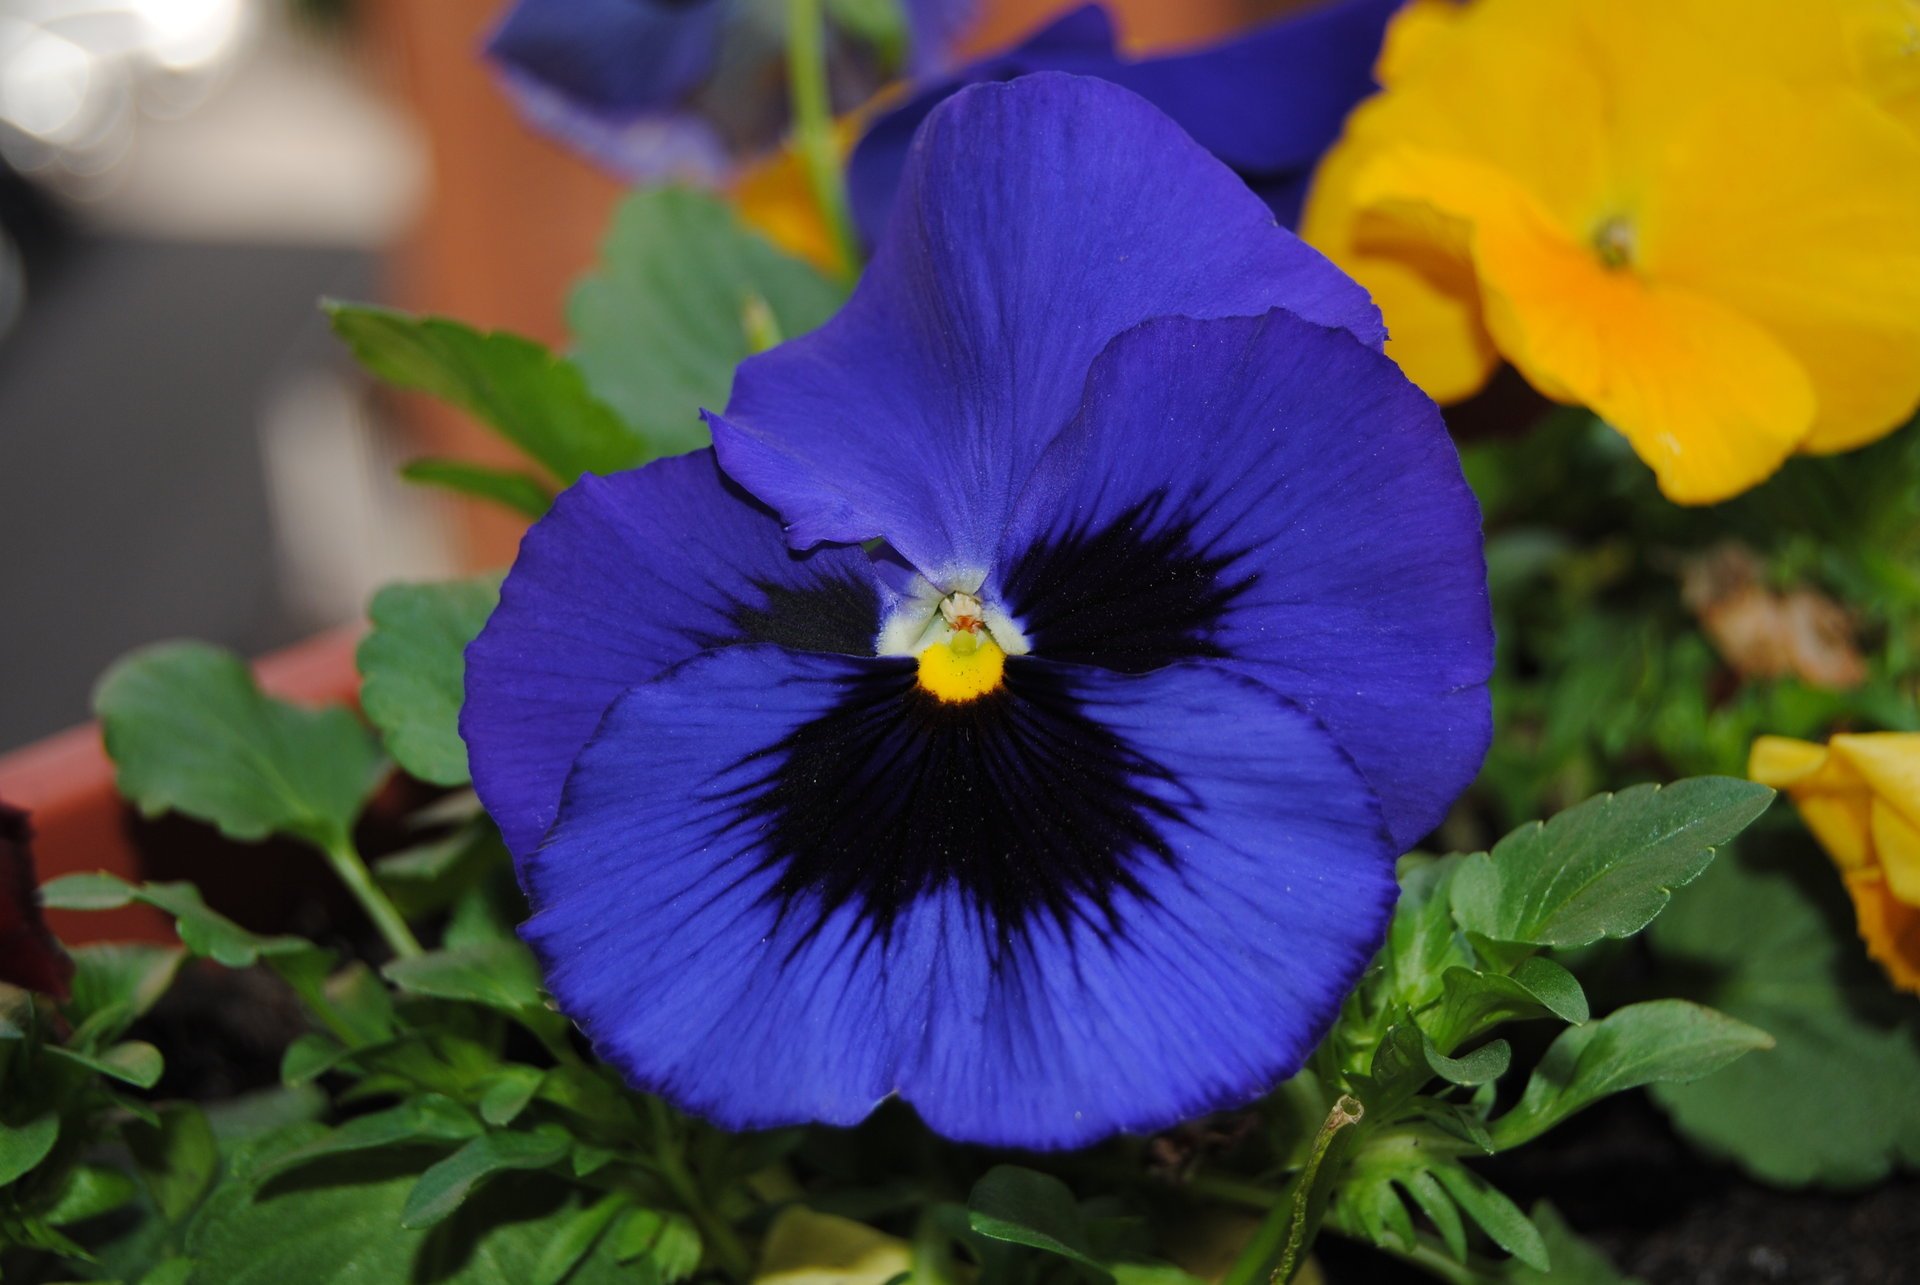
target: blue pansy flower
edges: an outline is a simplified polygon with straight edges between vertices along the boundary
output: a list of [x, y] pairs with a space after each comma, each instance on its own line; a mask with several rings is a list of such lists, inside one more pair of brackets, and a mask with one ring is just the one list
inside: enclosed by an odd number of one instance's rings
[[961, 91], [932, 112], [912, 149], [891, 223], [851, 301], [822, 328], [743, 363], [712, 449], [577, 484], [528, 533], [493, 618], [469, 650], [463, 722], [477, 790], [511, 846], [533, 913], [523, 928], [560, 1005], [632, 1082], [731, 1128], [856, 1121], [897, 1094], [943, 1135], [985, 1143], [1064, 1148], [1252, 1099], [1300, 1066], [1381, 940], [1395, 894], [1394, 857], [1430, 830], [1475, 772], [1488, 742], [1491, 631], [1477, 509], [1436, 409], [1381, 352], [1382, 323], [1362, 290], [1284, 229], [1235, 175], [1142, 98], [1103, 81], [1049, 73]]
[[871, 241], [884, 226], [915, 130], [937, 104], [966, 84], [1008, 79], [1046, 69], [1098, 76], [1133, 89], [1166, 112], [1196, 140], [1234, 168], [1265, 199], [1285, 226], [1296, 225], [1314, 164], [1338, 137], [1348, 111], [1376, 89], [1372, 72], [1388, 20], [1403, 0], [1333, 0], [1316, 8], [1265, 24], [1229, 40], [1182, 53], [1140, 59], [1119, 53], [1111, 20], [1099, 5], [1089, 5], [1064, 14], [1017, 46], [933, 81], [875, 121], [852, 154], [848, 179], [853, 215], [863, 235]]
[[[632, 180], [678, 177], [717, 183], [730, 172], [735, 158], [775, 144], [786, 126], [787, 92], [780, 66], [785, 35], [780, 6], [745, 0], [516, 0], [496, 24], [485, 46], [529, 121]], [[904, 0], [912, 65], [922, 72], [939, 67], [972, 14], [973, 0]], [[836, 40], [835, 81], [841, 97], [857, 102], [880, 85], [885, 70], [852, 39]]]

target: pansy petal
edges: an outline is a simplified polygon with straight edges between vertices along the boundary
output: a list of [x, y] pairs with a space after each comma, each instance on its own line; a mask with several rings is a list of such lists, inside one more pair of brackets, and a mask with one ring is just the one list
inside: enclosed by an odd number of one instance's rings
[[536, 846], [556, 813], [567, 772], [610, 702], [622, 692], [705, 649], [752, 641], [871, 655], [884, 595], [860, 549], [828, 548], [803, 556], [786, 549], [773, 516], [721, 477], [708, 450], [612, 476], [583, 478], [527, 533], [491, 620], [466, 653], [467, 699], [460, 718], [477, 792], [514, 852], [522, 857]]
[[558, 1002], [632, 1081], [731, 1128], [860, 1120], [885, 1096], [899, 1092], [939, 1131], [962, 1140], [1054, 1148], [1086, 1143], [1119, 1129], [1146, 1129], [1254, 1097], [1291, 1073], [1316, 1043], [1377, 944], [1394, 896], [1391, 854], [1370, 791], [1316, 723], [1255, 681], [1196, 663], [1137, 677], [1013, 657], [1004, 690], [965, 706], [942, 706], [916, 689], [910, 660], [841, 658], [760, 645], [708, 653], [616, 702], [570, 778], [561, 817], [527, 871], [533, 917], [522, 931], [541, 957]]
[[954, 45], [964, 34], [977, 15], [978, 0], [902, 0], [902, 9], [909, 35], [909, 53], [913, 69], [920, 74], [940, 69], [951, 61]]
[[820, 330], [750, 359], [739, 368], [726, 417], [709, 416], [727, 473], [782, 514], [795, 547], [882, 537], [937, 583], [951, 584], [984, 570], [1015, 497], [1035, 461], [1072, 413], [1093, 357], [1119, 330], [1158, 315], [1247, 316], [1279, 305], [1377, 344], [1383, 338], [1376, 311], [1357, 285], [1283, 229], [1238, 179], [1144, 100], [1116, 86], [1087, 78], [1047, 74], [965, 89], [935, 110], [918, 135], [890, 227], [852, 300]]
[[488, 37], [485, 52], [511, 75], [545, 86], [597, 111], [630, 116], [667, 107], [691, 90], [709, 73], [718, 54], [727, 0], [517, 0]]
[[1488, 682], [1493, 643], [1477, 506], [1437, 409], [1385, 357], [1346, 335], [1277, 311], [1262, 318], [1152, 321], [1123, 336], [1096, 363], [1075, 425], [1056, 442], [1023, 499], [986, 592], [1018, 622], [1035, 654], [1118, 669], [1143, 669], [1192, 657], [1217, 657], [1245, 670], [1316, 715], [1373, 784], [1396, 842], [1409, 847], [1431, 829], [1478, 770], [1490, 737]]

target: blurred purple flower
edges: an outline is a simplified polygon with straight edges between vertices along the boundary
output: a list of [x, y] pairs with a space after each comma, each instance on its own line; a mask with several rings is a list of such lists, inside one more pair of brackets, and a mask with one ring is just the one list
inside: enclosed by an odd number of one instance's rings
[[74, 965], [44, 923], [36, 891], [37, 883], [31, 849], [32, 830], [26, 813], [0, 802], [0, 981], [63, 999], [67, 998]]
[[1402, 0], [1333, 0], [1325, 5], [1260, 26], [1231, 40], [1182, 53], [1143, 59], [1130, 58], [1117, 51], [1112, 20], [1099, 5], [1088, 5], [1060, 17], [1016, 47], [977, 62], [923, 88], [898, 107], [880, 117], [855, 149], [848, 178], [853, 212], [863, 237], [872, 244], [883, 229], [915, 131], [937, 104], [967, 84], [1010, 79], [1038, 71], [1068, 71], [1120, 83], [1158, 106], [1201, 144], [1241, 175], [1289, 228], [1297, 222], [1309, 176], [1320, 155], [1336, 140], [1348, 111], [1376, 88], [1371, 74], [1387, 21]]

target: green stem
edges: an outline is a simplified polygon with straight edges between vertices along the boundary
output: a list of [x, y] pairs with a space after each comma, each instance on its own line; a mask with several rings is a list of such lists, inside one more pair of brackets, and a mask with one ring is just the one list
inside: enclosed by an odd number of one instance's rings
[[846, 189], [835, 134], [828, 88], [825, 49], [825, 29], [820, 0], [789, 0], [787, 65], [795, 144], [814, 198], [849, 278], [857, 274], [860, 254], [852, 233]]
[[1316, 1184], [1322, 1167], [1339, 1134], [1362, 1118], [1364, 1111], [1358, 1099], [1344, 1095], [1337, 1100], [1316, 1137], [1306, 1163], [1259, 1226], [1251, 1240], [1221, 1280], [1221, 1285], [1283, 1285], [1292, 1279], [1310, 1249], [1320, 1206]]
[[326, 847], [326, 855], [336, 874], [358, 901], [395, 955], [402, 958], [422, 955], [423, 948], [392, 902], [375, 882], [364, 860], [351, 842], [342, 840]]
[[662, 1178], [700, 1230], [704, 1242], [712, 1251], [722, 1270], [735, 1281], [745, 1281], [752, 1275], [752, 1258], [730, 1223], [711, 1211], [681, 1153], [677, 1133], [664, 1103], [649, 1095], [646, 1100], [653, 1124], [656, 1163]]

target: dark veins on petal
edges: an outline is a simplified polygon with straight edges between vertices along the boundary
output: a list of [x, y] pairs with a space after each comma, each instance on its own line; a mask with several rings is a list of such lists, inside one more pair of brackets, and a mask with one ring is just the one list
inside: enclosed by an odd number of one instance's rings
[[763, 833], [763, 868], [779, 871], [774, 893], [788, 908], [813, 898], [821, 917], [857, 901], [876, 936], [884, 937], [899, 914], [918, 897], [952, 884], [1003, 938], [1045, 915], [1067, 928], [1078, 920], [1100, 934], [1119, 931], [1112, 907], [1119, 891], [1138, 891], [1140, 863], [1175, 859], [1156, 822], [1177, 812], [1142, 786], [1172, 776], [1091, 717], [1053, 670], [1013, 657], [1002, 689], [967, 704], [943, 704], [914, 683], [914, 663], [904, 659], [848, 677], [840, 704], [748, 761], [765, 763], [765, 774], [734, 797], [731, 824]]
[[881, 603], [878, 591], [871, 582], [823, 574], [801, 588], [772, 581], [753, 581], [754, 599], [734, 601], [726, 612], [734, 632], [726, 634], [695, 633], [693, 640], [701, 649], [746, 643], [773, 643], [793, 650], [872, 656], [880, 627]]
[[1129, 507], [1108, 525], [1096, 530], [1077, 528], [1036, 543], [1016, 558], [1002, 586], [1006, 603], [1021, 623], [1035, 654], [1051, 660], [1092, 665], [1127, 673], [1145, 672], [1182, 659], [1225, 657], [1214, 636], [1225, 611], [1251, 586], [1254, 576], [1230, 574], [1241, 553], [1199, 547], [1194, 540], [1194, 519], [1170, 510], [1165, 493], [1156, 493]]

